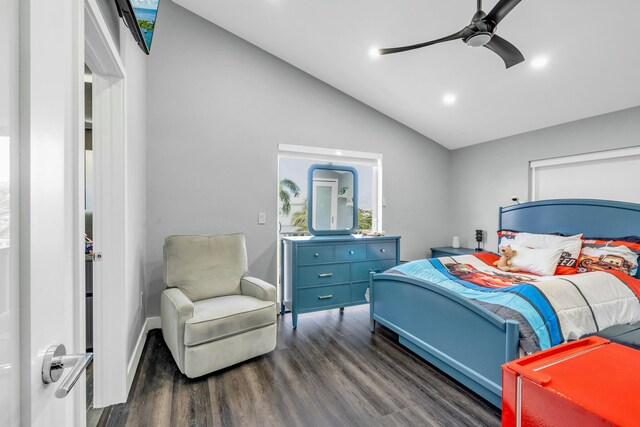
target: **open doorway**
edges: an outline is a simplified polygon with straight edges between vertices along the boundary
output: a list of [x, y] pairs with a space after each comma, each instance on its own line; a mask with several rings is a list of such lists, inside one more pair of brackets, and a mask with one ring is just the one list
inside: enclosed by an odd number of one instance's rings
[[[118, 50], [96, 2], [87, 0], [85, 4], [84, 37], [84, 61], [91, 73], [91, 142], [90, 149], [78, 154], [92, 163], [93, 173], [86, 176], [93, 179], [93, 192], [86, 192], [87, 206], [91, 211], [91, 223], [93, 258], [91, 263], [92, 277], [91, 295], [92, 299], [91, 345], [95, 356], [92, 371], [92, 404], [95, 409], [126, 401], [128, 370], [126, 316], [120, 315], [125, 289], [125, 184], [126, 84], [125, 69]], [[88, 291], [83, 285], [77, 293], [84, 303], [82, 307], [83, 320]], [[83, 326], [81, 333], [85, 342], [88, 336]], [[80, 181], [78, 191], [87, 191], [89, 186], [85, 189]], [[79, 205], [82, 214], [85, 206]], [[84, 260], [85, 267], [90, 263]]]
[[[93, 323], [94, 301], [93, 285], [94, 281], [93, 273], [94, 253], [93, 238], [94, 240], [93, 223], [94, 201], [95, 195], [94, 172], [94, 158], [92, 130], [93, 126], [93, 73], [85, 63], [84, 84], [85, 101], [84, 106], [84, 206], [85, 228], [85, 338], [86, 352], [93, 352], [93, 338], [94, 334]], [[93, 402], [94, 378], [93, 374], [95, 361], [92, 361], [87, 368], [86, 397], [86, 426], [96, 427], [104, 408], [95, 408]]]

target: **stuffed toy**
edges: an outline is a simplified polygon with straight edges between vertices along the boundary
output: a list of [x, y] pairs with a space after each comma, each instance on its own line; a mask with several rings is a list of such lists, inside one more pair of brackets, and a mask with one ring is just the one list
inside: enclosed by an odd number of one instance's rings
[[512, 264], [511, 258], [517, 254], [517, 251], [513, 249], [509, 246], [501, 246], [499, 249], [501, 255], [500, 259], [494, 262], [493, 265], [499, 269], [503, 271], [510, 272], [516, 272], [520, 270], [518, 267], [511, 266]]

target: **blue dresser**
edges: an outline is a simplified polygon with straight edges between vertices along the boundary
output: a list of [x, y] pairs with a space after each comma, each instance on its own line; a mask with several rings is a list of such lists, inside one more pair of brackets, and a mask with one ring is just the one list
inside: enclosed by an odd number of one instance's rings
[[373, 237], [345, 235], [341, 236], [286, 237], [282, 239], [282, 272], [281, 315], [288, 307], [292, 313], [293, 328], [297, 327], [297, 314], [367, 303], [365, 295], [369, 285], [369, 276], [371, 272], [381, 272], [399, 264], [399, 236], [379, 236]]

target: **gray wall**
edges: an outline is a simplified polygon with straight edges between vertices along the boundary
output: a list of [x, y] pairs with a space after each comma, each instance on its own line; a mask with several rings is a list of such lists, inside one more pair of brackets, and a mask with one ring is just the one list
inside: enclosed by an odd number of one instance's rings
[[[421, 258], [429, 246], [449, 240], [449, 186], [447, 182], [451, 153], [439, 145], [239, 38], [168, 1], [164, 1], [159, 14], [153, 48], [148, 66], [147, 97], [148, 138], [147, 161], [147, 316], [159, 315], [159, 295], [163, 289], [161, 275], [163, 238], [169, 234], [245, 232], [247, 239], [249, 267], [252, 274], [273, 283], [276, 279], [277, 185], [277, 143], [284, 143], [383, 153], [384, 194], [388, 205], [383, 211], [383, 228], [389, 233], [402, 235], [401, 254], [403, 259]], [[267, 225], [257, 225], [258, 212], [267, 212]]]
[[452, 151], [450, 174], [452, 205], [453, 214], [450, 230], [461, 237], [462, 246], [474, 247], [474, 229], [484, 229], [487, 233], [486, 249], [495, 251], [497, 244], [498, 211], [499, 207], [513, 204], [510, 199], [515, 196], [519, 197], [521, 202], [528, 200], [529, 161], [596, 151], [640, 145], [640, 106], [630, 109], [569, 123]]
[[145, 275], [146, 263], [146, 153], [147, 148], [146, 121], [146, 75], [148, 58], [140, 49], [132, 37], [124, 37], [129, 35], [128, 30], [123, 23], [120, 27], [122, 37], [120, 49], [121, 57], [127, 72], [126, 93], [128, 118], [127, 127], [127, 141], [125, 149], [126, 166], [125, 177], [125, 213], [127, 229], [125, 235], [125, 270], [126, 292], [123, 296], [123, 311], [127, 324], [127, 356], [130, 361], [146, 317], [144, 307], [144, 298], [142, 294], [146, 285]]

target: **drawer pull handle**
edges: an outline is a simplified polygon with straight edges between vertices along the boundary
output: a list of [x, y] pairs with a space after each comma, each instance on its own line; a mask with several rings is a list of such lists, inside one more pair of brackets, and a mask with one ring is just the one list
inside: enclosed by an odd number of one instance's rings
[[329, 299], [333, 297], [333, 295], [332, 294], [328, 294], [330, 295], [318, 296], [318, 299]]
[[319, 257], [319, 253], [315, 253], [314, 256], [315, 257]]
[[332, 277], [333, 275], [333, 273], [322, 273], [317, 275], [321, 278], [326, 277]]
[[378, 273], [382, 270], [380, 269], [369, 269], [369, 273]]
[[352, 250], [350, 250], [349, 253], [350, 255], [354, 255], [355, 252]]
[[381, 254], [382, 253], [385, 253], [386, 251], [386, 249], [380, 249]]

